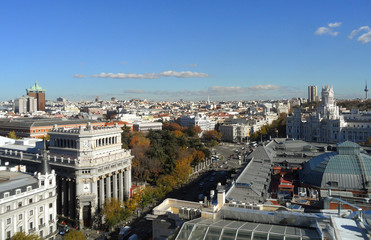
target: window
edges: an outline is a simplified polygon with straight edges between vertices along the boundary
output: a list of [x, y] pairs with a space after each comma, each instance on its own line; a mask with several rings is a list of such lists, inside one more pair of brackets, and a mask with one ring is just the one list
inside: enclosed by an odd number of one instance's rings
[[33, 216], [33, 210], [30, 210], [29, 215], [32, 216]]
[[8, 218], [6, 222], [7, 222], [8, 225], [11, 224], [11, 218]]
[[10, 205], [6, 206], [6, 212], [10, 211], [11, 209]]
[[52, 197], [53, 196], [53, 192], [49, 192], [49, 197]]
[[29, 200], [29, 204], [30, 204], [34, 201], [33, 200], [31, 197]]
[[41, 182], [41, 186], [44, 186], [45, 185], [45, 181], [43, 179]]
[[51, 213], [49, 216], [50, 220], [48, 221], [53, 221], [53, 215]]
[[22, 220], [22, 216], [23, 218], [22, 214], [19, 214], [18, 219], [18, 220]]
[[32, 186], [27, 186], [27, 191], [31, 191], [32, 190]]
[[22, 202], [18, 202], [18, 206], [19, 208], [22, 207]]
[[43, 223], [43, 218], [40, 218], [40, 225], [44, 224]]
[[29, 225], [30, 230], [33, 229], [33, 222], [30, 222]]
[[20, 194], [21, 193], [21, 189], [17, 189], [16, 192], [16, 194]]
[[49, 206], [49, 208], [52, 208], [53, 207], [53, 203], [50, 203]]
[[52, 179], [49, 180], [49, 185], [52, 185]]
[[49, 234], [52, 234], [53, 232], [53, 226], [50, 226], [49, 230]]
[[43, 207], [41, 205], [40, 210], [40, 212], [43, 212]]
[[7, 231], [7, 239], [11, 239], [11, 231]]
[[23, 227], [21, 225], [18, 229], [18, 232], [22, 232], [23, 231]]
[[338, 187], [338, 182], [336, 181], [331, 181], [330, 180], [329, 185], [333, 187]]
[[43, 237], [43, 231], [40, 231], [40, 234], [39, 234], [42, 239]]
[[9, 197], [9, 192], [5, 192], [7, 193], [4, 193], [4, 198]]

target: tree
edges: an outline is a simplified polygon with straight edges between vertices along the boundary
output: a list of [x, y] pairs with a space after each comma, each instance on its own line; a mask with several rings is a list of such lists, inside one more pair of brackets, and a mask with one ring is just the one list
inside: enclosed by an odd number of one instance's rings
[[50, 140], [50, 135], [49, 134], [45, 134], [42, 138], [43, 140], [48, 141]]
[[105, 216], [106, 222], [109, 227], [113, 227], [114, 226], [122, 220], [123, 220], [124, 212], [122, 207], [122, 203], [117, 199], [113, 198], [109, 199], [106, 199], [103, 210], [103, 215]]
[[12, 139], [18, 139], [17, 134], [16, 136], [15, 131], [12, 131], [8, 133], [8, 137]]
[[370, 137], [368, 138], [367, 139], [367, 140], [365, 144], [369, 146], [371, 146], [371, 137]]
[[122, 137], [121, 136], [122, 143], [122, 147], [125, 149], [129, 149], [129, 145], [131, 141], [132, 135], [131, 130], [130, 132], [130, 128], [125, 125], [124, 126], [122, 129], [123, 131], [121, 135]]
[[64, 236], [64, 240], [86, 240], [87, 238], [83, 231], [71, 230]]
[[30, 234], [27, 234], [23, 232], [18, 232], [10, 238], [12, 239], [10, 240], [41, 240], [41, 239], [38, 235], [34, 233]]
[[198, 137], [198, 133], [199, 135], [202, 131], [200, 127], [198, 126], [192, 126], [188, 127], [185, 131], [188, 135], [188, 136], [193, 137]]

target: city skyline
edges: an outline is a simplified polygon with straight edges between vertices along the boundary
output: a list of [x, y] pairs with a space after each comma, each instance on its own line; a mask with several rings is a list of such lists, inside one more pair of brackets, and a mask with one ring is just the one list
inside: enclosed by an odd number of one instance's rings
[[46, 91], [46, 99], [53, 100], [62, 96], [70, 100], [92, 100], [97, 96], [104, 100], [113, 97], [120, 99], [136, 98], [154, 100], [207, 100], [208, 95], [213, 100], [262, 100], [298, 97], [307, 97], [307, 86], [316, 84], [319, 88], [327, 84], [335, 86], [336, 98], [364, 98], [365, 81], [370, 81], [371, 31], [371, 2], [359, 1], [350, 4], [346, 1], [301, 3], [292, 1], [283, 4], [273, 1], [256, 2], [250, 1], [223, 2], [203, 1], [175, 2], [171, 1], [115, 2], [106, 3], [95, 1], [88, 2], [53, 3], [45, 1], [31, 2], [23, 1], [22, 4], [9, 2], [5, 3], [0, 11], [1, 49], [1, 100], [15, 99], [25, 94], [25, 90], [37, 81]]

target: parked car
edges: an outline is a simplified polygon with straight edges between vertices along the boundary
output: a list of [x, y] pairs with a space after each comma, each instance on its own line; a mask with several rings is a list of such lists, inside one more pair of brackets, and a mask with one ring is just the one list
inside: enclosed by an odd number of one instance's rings
[[67, 225], [61, 225], [60, 227], [59, 225], [58, 233], [61, 235], [63, 235], [69, 232], [69, 229]]
[[121, 228], [119, 234], [119, 239], [122, 240], [126, 237], [130, 235], [132, 230], [130, 226], [125, 226]]
[[139, 239], [137, 234], [135, 234], [131, 235], [128, 239], [129, 240], [138, 240]]

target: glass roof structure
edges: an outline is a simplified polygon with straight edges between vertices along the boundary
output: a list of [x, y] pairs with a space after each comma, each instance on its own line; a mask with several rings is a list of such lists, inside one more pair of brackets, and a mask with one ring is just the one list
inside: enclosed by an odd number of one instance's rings
[[198, 218], [184, 223], [176, 239], [177, 240], [251, 240], [297, 240], [320, 239], [322, 238], [314, 228], [305, 228], [288, 226], [257, 223], [222, 219], [216, 220]]
[[300, 172], [300, 179], [303, 183], [322, 188], [327, 188], [329, 187], [341, 189], [360, 190], [364, 189], [368, 187], [368, 182], [371, 178], [371, 157], [360, 152], [360, 145], [347, 141], [337, 146], [337, 152], [325, 153], [312, 159], [303, 166], [303, 171]]

